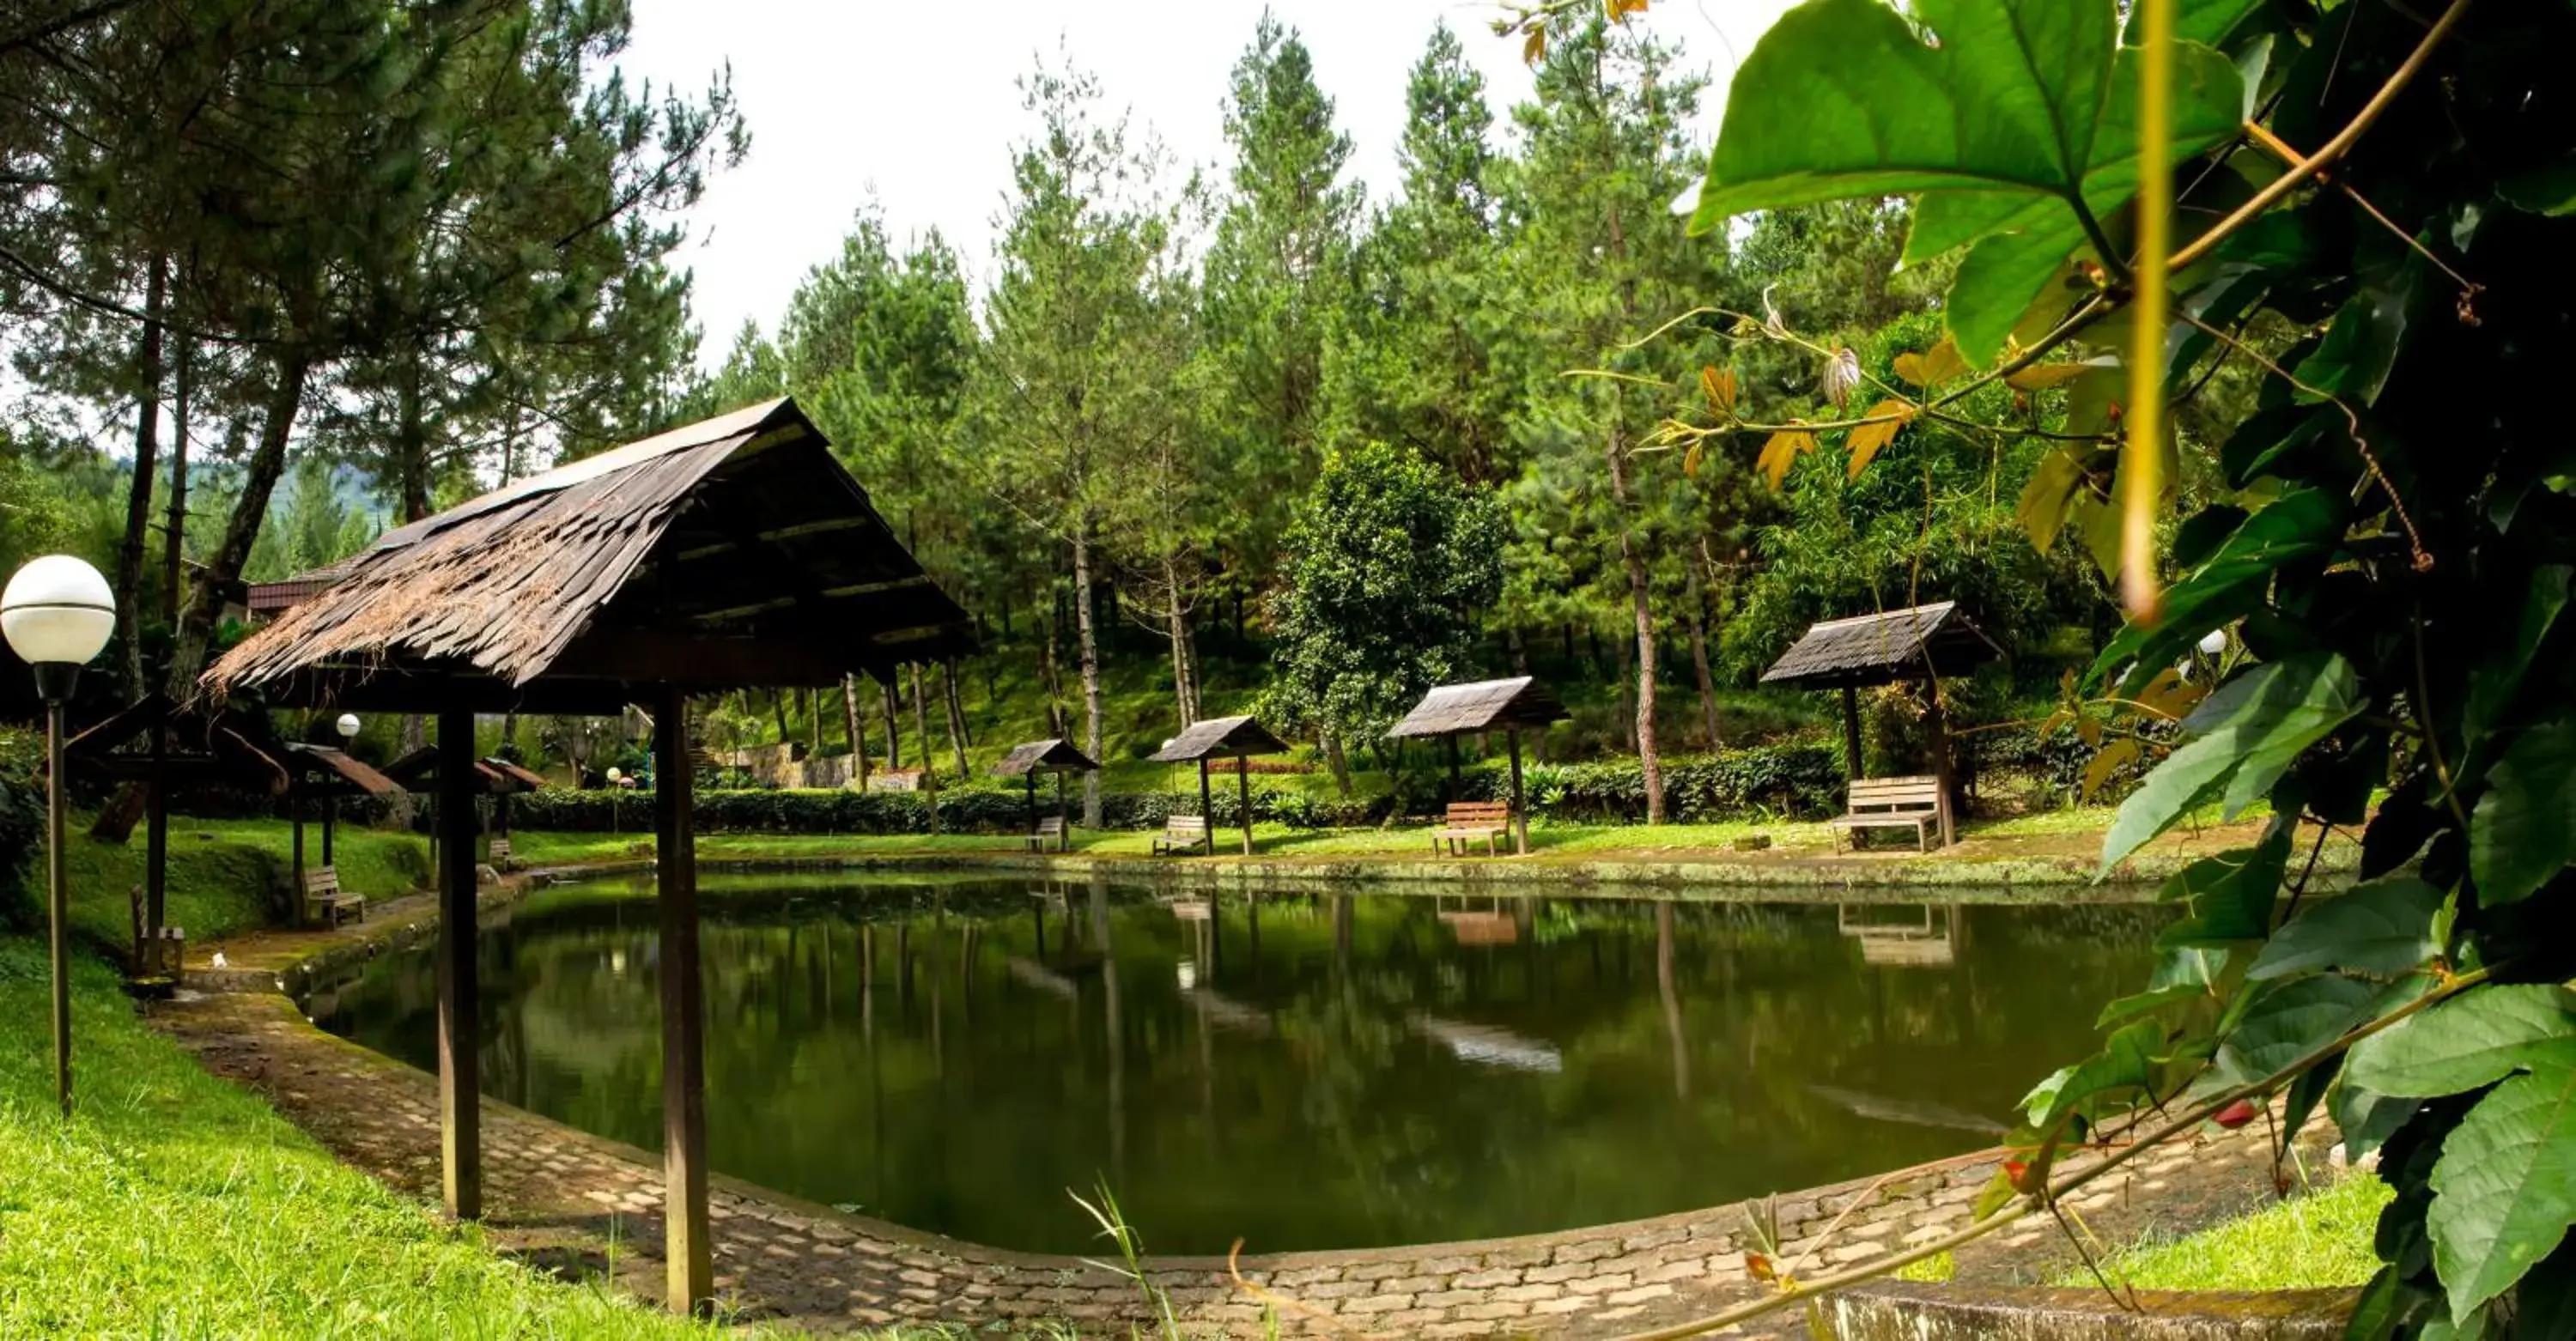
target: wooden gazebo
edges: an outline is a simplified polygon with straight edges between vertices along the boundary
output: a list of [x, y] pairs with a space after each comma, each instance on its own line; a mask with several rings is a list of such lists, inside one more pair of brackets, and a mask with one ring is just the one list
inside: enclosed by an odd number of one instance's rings
[[334, 842], [338, 816], [338, 799], [345, 796], [389, 796], [407, 791], [406, 785], [335, 747], [304, 743], [286, 743], [282, 758], [290, 778], [288, 797], [291, 827], [292, 898], [299, 920], [303, 917], [308, 888], [305, 831], [308, 803], [318, 799], [324, 803], [321, 817], [321, 865], [327, 869], [335, 865]]
[[1023, 777], [1026, 784], [1026, 808], [1029, 831], [1034, 836], [1038, 828], [1036, 787], [1038, 774], [1051, 773], [1055, 775], [1058, 821], [1065, 834], [1059, 841], [1069, 848], [1069, 830], [1065, 779], [1067, 774], [1097, 772], [1101, 766], [1067, 741], [1059, 738], [1024, 743], [1014, 746], [991, 771], [997, 777]]
[[142, 976], [176, 975], [176, 955], [165, 955], [168, 797], [174, 785], [217, 783], [275, 796], [286, 795], [292, 779], [264, 714], [238, 710], [207, 712], [176, 706], [156, 690], [100, 720], [65, 742], [66, 767], [110, 780], [141, 783], [144, 789], [146, 850], [142, 913], [133, 958], [134, 970]]
[[1195, 762], [1198, 766], [1201, 817], [1213, 822], [1210, 771], [1211, 760], [1232, 757], [1237, 775], [1243, 852], [1247, 857], [1254, 854], [1253, 819], [1248, 780], [1248, 757], [1286, 753], [1289, 747], [1249, 715], [1207, 719], [1191, 724], [1161, 749], [1149, 756], [1149, 761], [1169, 763]]
[[[1847, 780], [1860, 781], [1862, 767], [1857, 688], [1919, 678], [1933, 683], [2003, 656], [2003, 650], [1949, 600], [1878, 613], [1816, 623], [1760, 678], [1764, 685], [1840, 689]], [[1934, 772], [1947, 798], [1952, 779], [1945, 717], [1936, 691], [1931, 697]], [[1940, 809], [1944, 843], [1953, 839], [1951, 805], [1946, 800]]]
[[1505, 730], [1509, 749], [1511, 804], [1516, 853], [1528, 854], [1528, 828], [1520, 746], [1520, 730], [1542, 730], [1569, 715], [1554, 695], [1532, 677], [1522, 677], [1435, 687], [1387, 733], [1387, 738], [1442, 738], [1446, 741], [1453, 787], [1458, 775], [1457, 736]]
[[[391, 532], [341, 567], [341, 574], [234, 647], [205, 674], [202, 689], [215, 697], [254, 690], [273, 705], [435, 714], [441, 811], [466, 814], [475, 791], [474, 714], [485, 712], [615, 715], [638, 703], [653, 712], [656, 791], [668, 1302], [692, 1312], [711, 1298], [700, 968], [687, 698], [754, 687], [833, 687], [852, 669], [889, 681], [902, 662], [934, 661], [972, 648], [966, 613], [928, 578], [793, 402], [782, 398], [562, 466]], [[447, 823], [440, 836], [438, 977], [443, 1185], [447, 1210], [464, 1219], [480, 1214], [474, 865], [468, 825]]]
[[[492, 800], [492, 837], [504, 843], [504, 852], [491, 854], [496, 863], [506, 852], [506, 839], [510, 831], [509, 800], [512, 796], [540, 789], [547, 784], [542, 776], [514, 762], [495, 756], [471, 760], [471, 795]], [[438, 775], [442, 754], [439, 746], [433, 744], [413, 750], [388, 763], [383, 771], [411, 791], [434, 797], [440, 794]], [[447, 820], [444, 815], [432, 810], [433, 829]], [[468, 824], [469, 834], [477, 826]]]

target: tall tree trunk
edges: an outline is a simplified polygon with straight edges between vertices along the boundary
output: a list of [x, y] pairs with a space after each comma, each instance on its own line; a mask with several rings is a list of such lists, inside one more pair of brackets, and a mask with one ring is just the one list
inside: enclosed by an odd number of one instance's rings
[[841, 688], [848, 747], [852, 758], [858, 790], [866, 790], [870, 772], [870, 760], [863, 729], [859, 699], [860, 691], [856, 674], [844, 673]]
[[890, 679], [881, 684], [881, 700], [886, 727], [888, 748], [887, 767], [889, 771], [901, 771], [900, 734], [897, 707], [899, 692], [895, 681], [901, 675], [898, 667]]
[[[1090, 561], [1090, 524], [1087, 518], [1075, 530], [1073, 549], [1079, 662], [1085, 711], [1085, 753], [1096, 761], [1103, 753], [1102, 704]], [[1083, 826], [1097, 830], [1102, 824], [1102, 796], [1099, 772], [1086, 772], [1084, 784]]]
[[917, 754], [920, 758], [925, 788], [932, 784], [933, 758], [928, 722], [925, 673], [921, 663], [915, 662], [910, 665], [912, 698]]
[[1506, 624], [1505, 637], [1508, 660], [1515, 676], [1525, 676], [1530, 674], [1528, 652], [1522, 635], [1516, 624]]
[[956, 666], [953, 660], [944, 664], [942, 677], [948, 732], [957, 773], [961, 781], [968, 775], [967, 747], [969, 743], [967, 726], [957, 683]]
[[1351, 782], [1349, 764], [1338, 734], [1327, 729], [1319, 732], [1319, 744], [1335, 781], [1338, 794], [1346, 798], [1351, 794]]
[[809, 760], [822, 758], [823, 736], [819, 691], [808, 686], [803, 695], [809, 733]]
[[1686, 598], [1693, 667], [1710, 750], [1723, 748], [1723, 737], [1719, 706], [1708, 654], [1708, 641], [1704, 602], [1696, 565], [1691, 565]]
[[1063, 687], [1057, 655], [1057, 621], [1054, 601], [1050, 601], [1042, 607], [1032, 607], [1040, 611], [1039, 649], [1042, 690], [1045, 696], [1046, 717], [1052, 738], [1062, 739], [1068, 735], [1063, 709]]
[[784, 690], [773, 688], [769, 695], [782, 756], [790, 752], [793, 740], [787, 708], [787, 700]]
[[193, 369], [193, 343], [183, 337], [178, 346], [175, 375], [173, 427], [174, 433], [167, 518], [165, 526], [162, 614], [165, 625], [175, 627], [181, 607], [187, 510], [188, 457]]
[[162, 321], [167, 279], [167, 260], [156, 255], [148, 272], [145, 312], [136, 359], [137, 420], [126, 519], [117, 558], [113, 597], [121, 641], [120, 671], [128, 701], [139, 700], [145, 691], [141, 641], [143, 575], [153, 492], [156, 476], [163, 372]]
[[1191, 682], [1185, 622], [1180, 602], [1177, 567], [1167, 553], [1162, 564], [1167, 600], [1166, 617], [1177, 714], [1183, 727], [1194, 724], [1197, 719]]
[[1664, 821], [1664, 797], [1655, 725], [1656, 649], [1646, 565], [1636, 543], [1626, 473], [1626, 448], [1615, 419], [1605, 445], [1614, 502], [1620, 524], [1619, 547], [1633, 601], [1636, 643], [1635, 748], [1641, 764], [1649, 825], [1660, 824]]
[[[280, 346], [275, 354], [275, 380], [266, 403], [261, 435], [241, 473], [241, 490], [221, 541], [197, 577], [177, 627], [163, 691], [176, 703], [194, 697], [198, 679], [208, 662], [224, 589], [237, 579], [255, 541], [277, 481], [283, 473], [289, 441], [309, 373], [309, 357], [296, 346]], [[122, 785], [101, 809], [90, 831], [98, 841], [125, 843], [142, 812], [145, 796], [141, 785]]]

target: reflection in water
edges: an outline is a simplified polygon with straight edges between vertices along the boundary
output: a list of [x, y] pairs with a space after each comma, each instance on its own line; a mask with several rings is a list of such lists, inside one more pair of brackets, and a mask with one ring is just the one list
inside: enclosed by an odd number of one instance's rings
[[[1662, 1213], [1880, 1171], [1982, 1145], [2040, 1071], [2091, 1046], [2093, 1006], [2143, 977], [2160, 911], [2151, 907], [1877, 909], [1516, 897], [1457, 902], [1344, 892], [1160, 900], [1095, 879], [1066, 882], [705, 880], [710, 1159], [723, 1173], [919, 1227], [1009, 1247], [1092, 1252], [1094, 1228], [1064, 1194], [1106, 1179], [1154, 1252], [1220, 1252], [1240, 1234], [1254, 1250], [1360, 1246], [1534, 1232]], [[544, 892], [483, 938], [485, 1084], [495, 1096], [638, 1146], [659, 1141], [656, 946], [649, 885], [599, 883]], [[327, 1027], [420, 1066], [434, 1065], [434, 982], [426, 949], [380, 958], [356, 980], [317, 988], [307, 1003]]]

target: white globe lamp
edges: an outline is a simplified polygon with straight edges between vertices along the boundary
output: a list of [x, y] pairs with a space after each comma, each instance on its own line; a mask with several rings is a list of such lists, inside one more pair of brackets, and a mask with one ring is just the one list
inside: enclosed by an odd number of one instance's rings
[[622, 781], [624, 774], [618, 766], [610, 766], [605, 771], [604, 775], [605, 779], [612, 787], [617, 785]]
[[2197, 649], [2203, 656], [2215, 658], [2224, 652], [2227, 646], [2228, 638], [2225, 629], [2216, 629], [2205, 635], [2197, 644]]
[[19, 569], [0, 592], [0, 632], [14, 652], [35, 670], [39, 693], [49, 705], [68, 700], [79, 669], [97, 657], [114, 633], [115, 619], [113, 596], [106, 580], [95, 567], [72, 555], [50, 555], [34, 559]]
[[361, 730], [361, 720], [355, 713], [343, 713], [336, 719], [334, 726], [337, 733], [344, 741], [352, 740]]
[[32, 669], [37, 690], [47, 709], [48, 890], [54, 1057], [58, 1105], [66, 1118], [71, 1114], [70, 1037], [64, 789], [64, 712], [81, 668], [97, 657], [114, 633], [115, 617], [112, 589], [95, 567], [72, 555], [48, 555], [31, 561], [18, 570], [0, 592], [0, 636]]

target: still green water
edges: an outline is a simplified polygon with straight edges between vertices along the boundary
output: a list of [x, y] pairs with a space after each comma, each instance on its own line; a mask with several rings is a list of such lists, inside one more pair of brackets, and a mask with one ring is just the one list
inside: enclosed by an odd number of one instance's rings
[[[1094, 1226], [1066, 1194], [1107, 1183], [1155, 1253], [1355, 1247], [1546, 1231], [1664, 1213], [1874, 1173], [1988, 1144], [2032, 1081], [2093, 1047], [2098, 1005], [2144, 983], [2161, 910], [2138, 906], [1855, 907], [1326, 893], [1183, 899], [1096, 881], [708, 878], [704, 897], [710, 1159], [716, 1170], [805, 1198], [1000, 1247], [1099, 1252]], [[595, 883], [544, 892], [483, 933], [481, 1055], [486, 1093], [596, 1133], [658, 1149], [660, 1117], [654, 909], [646, 883]], [[435, 1067], [434, 978], [427, 948], [382, 957], [349, 981], [317, 987], [306, 1003], [323, 1027], [418, 1066]]]

